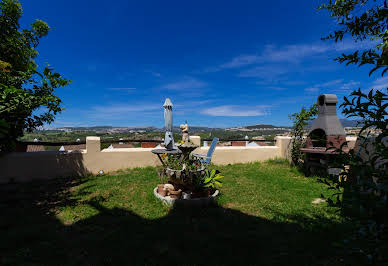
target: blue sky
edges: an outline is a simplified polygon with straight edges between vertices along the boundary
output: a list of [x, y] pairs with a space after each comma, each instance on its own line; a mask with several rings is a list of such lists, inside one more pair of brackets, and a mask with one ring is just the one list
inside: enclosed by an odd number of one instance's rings
[[51, 28], [49, 35], [40, 41], [38, 64], [43, 67], [46, 61], [67, 78], [73, 80], [72, 84], [57, 91], [66, 109], [50, 127], [107, 125], [120, 126], [163, 126], [163, 102], [166, 97], [170, 97], [174, 105], [174, 124], [180, 124], [187, 120], [189, 124], [215, 127], [226, 127], [265, 123], [277, 125], [291, 125], [288, 115], [312, 104], [320, 93], [334, 93], [341, 98], [355, 88], [381, 88], [388, 85], [388, 78], [380, 78], [379, 74], [368, 77], [369, 68], [340, 65], [332, 60], [340, 54], [366, 45], [346, 40], [342, 43], [323, 42], [319, 39], [335, 28], [335, 23], [326, 12], [315, 10], [321, 1], [302, 0], [296, 1], [277, 0], [268, 1], [127, 1], [21, 0], [24, 12], [21, 23], [25, 27], [36, 19], [41, 19], [47, 22]]

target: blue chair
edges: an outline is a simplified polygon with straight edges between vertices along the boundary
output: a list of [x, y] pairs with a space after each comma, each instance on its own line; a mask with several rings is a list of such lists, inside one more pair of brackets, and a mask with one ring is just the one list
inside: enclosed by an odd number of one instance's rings
[[213, 138], [211, 145], [208, 151], [207, 155], [202, 154], [194, 153], [192, 155], [200, 160], [201, 163], [205, 165], [209, 165], [211, 161], [213, 153], [216, 147], [217, 143], [219, 140], [219, 138]]

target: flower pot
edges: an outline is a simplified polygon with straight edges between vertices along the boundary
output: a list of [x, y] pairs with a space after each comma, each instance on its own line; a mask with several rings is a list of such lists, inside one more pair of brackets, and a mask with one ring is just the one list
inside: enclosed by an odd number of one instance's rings
[[176, 191], [169, 191], [171, 199], [172, 198], [177, 199], [181, 198], [182, 190], [180, 189]]

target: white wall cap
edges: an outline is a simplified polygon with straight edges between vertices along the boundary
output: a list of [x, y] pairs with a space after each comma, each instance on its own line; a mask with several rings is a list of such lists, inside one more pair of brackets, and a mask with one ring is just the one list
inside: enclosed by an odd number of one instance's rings
[[88, 140], [93, 141], [100, 141], [100, 137], [94, 136], [87, 136], [86, 138], [87, 142]]

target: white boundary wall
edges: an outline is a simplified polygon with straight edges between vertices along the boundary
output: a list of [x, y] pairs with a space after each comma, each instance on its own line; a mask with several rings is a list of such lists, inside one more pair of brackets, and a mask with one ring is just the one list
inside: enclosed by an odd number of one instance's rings
[[[121, 169], [162, 165], [157, 156], [151, 153], [152, 148], [133, 148], [107, 149], [100, 151], [100, 137], [87, 137], [86, 142], [86, 150], [79, 151], [53, 152], [37, 152], [11, 153], [0, 156], [0, 183], [7, 183], [11, 181], [21, 182], [39, 179], [48, 179], [62, 177], [78, 176], [88, 174], [96, 174], [102, 169], [105, 173]], [[214, 164], [222, 165], [236, 163], [243, 163], [267, 160], [273, 158], [285, 158], [288, 153], [288, 149], [291, 139], [290, 137], [276, 137], [276, 146], [240, 147], [216, 147], [212, 160]], [[209, 147], [200, 147], [194, 152], [206, 154]], [[191, 136], [191, 140], [196, 144], [200, 144], [200, 137], [196, 136]]]

